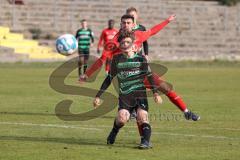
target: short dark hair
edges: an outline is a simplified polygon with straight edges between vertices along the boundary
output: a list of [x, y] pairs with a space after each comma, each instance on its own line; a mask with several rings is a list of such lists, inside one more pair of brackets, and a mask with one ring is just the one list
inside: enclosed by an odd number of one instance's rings
[[86, 19], [82, 19], [81, 22], [86, 22], [87, 20]]
[[114, 23], [116, 22], [112, 19], [109, 19], [108, 22], [110, 23]]
[[121, 21], [124, 19], [132, 19], [133, 23], [134, 21], [134, 17], [130, 15], [126, 14], [121, 17]]
[[133, 31], [120, 30], [119, 33], [118, 42], [120, 42], [124, 39], [127, 38], [131, 38], [133, 42], [135, 39], [135, 35]]
[[137, 12], [137, 9], [134, 7], [129, 7], [126, 11], [127, 14], [133, 11], [136, 12]]

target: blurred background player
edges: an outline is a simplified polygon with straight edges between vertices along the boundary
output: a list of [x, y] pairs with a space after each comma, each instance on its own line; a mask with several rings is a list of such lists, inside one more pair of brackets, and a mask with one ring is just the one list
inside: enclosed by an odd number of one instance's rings
[[135, 37], [134, 32], [122, 32], [119, 36], [118, 40], [120, 45], [121, 54], [115, 55], [112, 60], [110, 72], [102, 84], [101, 88], [97, 94], [95, 99], [93, 103], [96, 108], [100, 105], [100, 97], [104, 91], [108, 88], [111, 83], [112, 79], [117, 75], [119, 90], [119, 103], [118, 114], [116, 118], [112, 129], [107, 139], [107, 144], [113, 144], [118, 133], [120, 128], [121, 128], [128, 122], [130, 115], [133, 110], [136, 110], [138, 123], [142, 126], [143, 130], [141, 142], [138, 149], [147, 149], [151, 148], [150, 141], [151, 131], [151, 127], [148, 120], [148, 103], [146, 91], [146, 88], [143, 82], [144, 78], [147, 77], [152, 87], [152, 90], [154, 95], [154, 99], [156, 103], [161, 103], [162, 99], [157, 92], [157, 89], [154, 84], [152, 74], [148, 66], [147, 61], [143, 55], [140, 55], [133, 51], [133, 45]]
[[87, 62], [89, 58], [90, 50], [90, 45], [91, 47], [93, 42], [94, 44], [94, 34], [91, 29], [88, 28], [88, 24], [86, 19], [82, 19], [84, 20], [81, 20], [81, 28], [77, 30], [76, 34], [76, 38], [78, 41], [78, 52], [79, 56], [78, 67], [78, 73], [79, 79], [82, 74], [82, 65], [83, 67], [83, 73], [85, 73], [87, 68]]
[[[146, 30], [145, 26], [141, 25], [142, 24], [137, 24], [138, 17], [138, 13], [136, 8], [132, 7], [131, 7], [126, 10], [126, 14], [130, 15], [134, 17], [134, 26], [133, 30], [135, 31], [137, 30], [142, 31], [146, 31]], [[148, 60], [148, 52], [149, 54], [148, 49], [148, 43], [149, 42], [145, 41], [143, 43], [143, 50], [142, 52], [142, 48], [139, 52], [139, 54], [143, 54], [142, 53], [144, 51], [145, 58]]]
[[[100, 48], [105, 46], [107, 43], [111, 41], [116, 34], [117, 34], [118, 30], [114, 28], [115, 21], [112, 19], [111, 18], [108, 22], [108, 28], [106, 28], [102, 31], [98, 44], [97, 49], [97, 53], [100, 54]], [[101, 52], [104, 54], [100, 57], [102, 57], [103, 61], [106, 61], [105, 65], [105, 69], [106, 73], [108, 73], [110, 68], [111, 59], [111, 55], [107, 54], [109, 52]]]

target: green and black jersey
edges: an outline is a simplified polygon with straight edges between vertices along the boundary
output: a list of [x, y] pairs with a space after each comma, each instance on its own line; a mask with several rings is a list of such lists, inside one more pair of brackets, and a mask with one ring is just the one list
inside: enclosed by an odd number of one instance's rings
[[92, 29], [84, 29], [83, 28], [79, 29], [76, 33], [76, 38], [78, 41], [78, 47], [79, 51], [89, 51], [90, 45], [90, 44], [94, 42], [94, 35], [92, 31], [90, 30]]
[[146, 28], [142, 25], [139, 24], [137, 25], [133, 28], [133, 30], [146, 31]]
[[[132, 29], [135, 31], [139, 30], [140, 31], [146, 31], [146, 28], [142, 25], [139, 24], [137, 25]], [[143, 48], [145, 56], [146, 55], [148, 55], [148, 42], [146, 41], [143, 42]], [[139, 54], [142, 54], [142, 48], [141, 51], [140, 50]]]
[[147, 76], [150, 83], [153, 88], [153, 93], [157, 92], [157, 91], [154, 84], [152, 74], [145, 58], [143, 55], [135, 54], [134, 53], [134, 57], [130, 58], [129, 58], [124, 54], [118, 54], [113, 57], [109, 74], [104, 81], [102, 85], [100, 90], [96, 96], [96, 97], [100, 97], [103, 92], [107, 89], [111, 82], [113, 78], [113, 77], [117, 76], [119, 91], [119, 96], [128, 96], [131, 92], [131, 95], [138, 95], [138, 92], [146, 92], [146, 88], [143, 82], [146, 76]]

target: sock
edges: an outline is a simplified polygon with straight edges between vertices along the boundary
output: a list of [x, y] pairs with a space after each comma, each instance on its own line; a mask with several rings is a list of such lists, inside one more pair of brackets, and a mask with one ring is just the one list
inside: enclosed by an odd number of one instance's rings
[[125, 125], [121, 124], [117, 124], [117, 120], [115, 119], [112, 130], [113, 132], [118, 133], [120, 129], [121, 128]]
[[85, 64], [84, 67], [84, 75], [85, 73], [87, 68], [87, 64]]
[[172, 91], [168, 92], [166, 95], [170, 100], [170, 101], [178, 107], [181, 111], [186, 112], [188, 111], [186, 105], [180, 96], [178, 96], [176, 92]]
[[143, 130], [142, 134], [144, 139], [148, 142], [150, 141], [151, 133], [151, 128], [150, 124], [146, 123], [144, 123], [140, 126], [142, 126], [142, 132]]

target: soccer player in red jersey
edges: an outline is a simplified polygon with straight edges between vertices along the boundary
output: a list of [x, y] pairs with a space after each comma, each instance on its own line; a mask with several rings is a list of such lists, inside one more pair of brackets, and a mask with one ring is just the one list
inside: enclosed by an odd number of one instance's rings
[[[118, 49], [119, 43], [118, 45], [117, 38], [119, 37], [119, 33], [122, 30], [131, 32], [132, 30], [133, 32], [134, 24], [133, 22], [135, 18], [130, 15], [123, 15], [121, 18], [121, 27], [120, 31], [116, 34], [112, 41], [106, 44], [104, 48], [103, 52], [109, 52], [107, 53], [102, 53], [104, 54], [108, 54], [112, 56], [120, 53], [121, 52], [119, 48]], [[167, 24], [175, 19], [175, 15], [171, 15], [170, 17], [165, 20], [161, 23], [156, 25], [150, 29], [146, 31], [140, 31], [138, 30], [134, 31], [135, 36], [134, 47], [136, 51], [140, 51], [142, 44], [145, 41], [152, 36], [156, 34], [166, 26]], [[88, 69], [87, 69], [86, 73], [81, 77], [83, 80], [89, 77], [98, 69], [102, 66], [103, 62], [104, 61], [100, 58]]]
[[[108, 28], [104, 29], [101, 34], [98, 44], [97, 49], [97, 53], [100, 54], [100, 49], [103, 45], [104, 46], [112, 40], [116, 34], [117, 34], [118, 30], [114, 28], [114, 22], [115, 24], [114, 20], [110, 19], [108, 22]], [[105, 69], [106, 73], [108, 73], [110, 68], [111, 58], [110, 52], [103, 52], [101, 57], [99, 58], [103, 61], [106, 61], [105, 65]]]
[[[200, 117], [192, 112], [188, 110], [186, 105], [180, 96], [173, 90], [168, 86], [166, 82], [165, 82], [156, 74], [154, 74], [154, 82], [158, 87], [158, 89], [168, 97], [170, 101], [178, 107], [184, 114], [186, 119], [196, 121], [200, 119]], [[135, 51], [139, 51], [143, 42], [147, 40], [148, 38], [157, 33], [162, 29], [170, 22], [175, 19], [175, 15], [171, 15], [170, 17], [161, 23], [146, 31], [134, 31], [135, 37], [134, 46], [135, 44]], [[114, 38], [113, 41], [116, 46], [118, 46], [117, 41], [117, 39], [121, 33], [121, 31], [127, 31], [131, 32], [133, 27], [134, 27], [134, 17], [133, 17], [129, 15], [123, 15], [121, 19], [121, 29], [118, 33]], [[106, 52], [110, 52], [113, 54], [111, 55], [119, 54], [119, 48], [114, 49], [114, 46], [111, 51], [106, 50]], [[151, 88], [151, 86], [147, 80], [146, 78], [144, 82], [147, 88]], [[91, 70], [86, 71], [86, 73], [88, 77], [87, 71], [89, 74]]]

